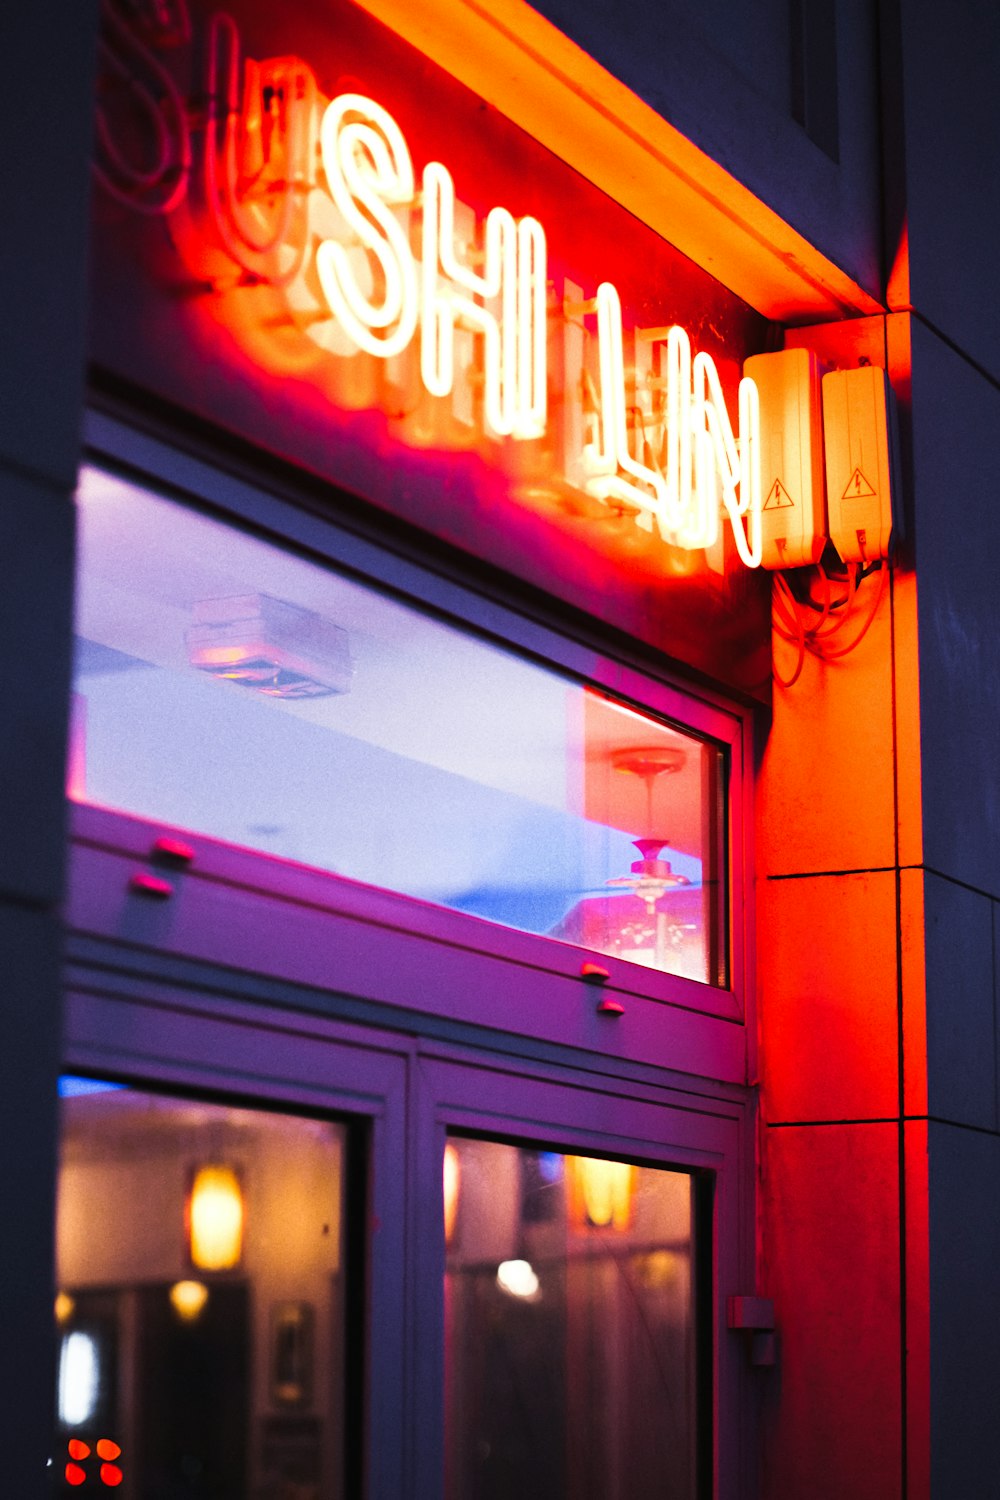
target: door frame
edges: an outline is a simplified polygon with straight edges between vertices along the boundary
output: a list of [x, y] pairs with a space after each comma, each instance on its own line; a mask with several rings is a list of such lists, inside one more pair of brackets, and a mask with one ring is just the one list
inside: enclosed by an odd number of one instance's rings
[[229, 1098], [260, 1107], [289, 1106], [363, 1121], [369, 1144], [364, 1374], [366, 1500], [429, 1500], [440, 1495], [443, 1472], [443, 1149], [448, 1128], [672, 1167], [711, 1178], [711, 1328], [699, 1331], [703, 1349], [710, 1350], [711, 1388], [700, 1393], [710, 1406], [712, 1478], [704, 1494], [734, 1500], [754, 1492], [743, 1462], [750, 1451], [749, 1367], [740, 1339], [726, 1329], [726, 1297], [753, 1287], [753, 1095], [747, 1090], [551, 1046], [499, 1037], [494, 1032], [412, 1018], [409, 1030], [389, 1030], [336, 1015], [336, 998], [193, 960], [71, 933], [68, 945], [65, 1066], [70, 1070], [157, 1087]]
[[354, 1467], [364, 1471], [366, 1500], [397, 1500], [404, 1491], [404, 1434], [409, 1418], [404, 1373], [406, 1339], [404, 1286], [398, 1272], [406, 1254], [406, 1046], [312, 1014], [279, 1010], [196, 986], [178, 985], [165, 964], [158, 978], [119, 970], [71, 967], [67, 976], [63, 1070], [175, 1093], [233, 1101], [250, 1108], [290, 1108], [345, 1119], [365, 1132], [366, 1229], [363, 1265], [351, 1251], [358, 1238], [347, 1230], [347, 1276], [356, 1288], [360, 1275], [364, 1297], [361, 1401], [348, 1398], [344, 1408], [365, 1410], [364, 1433]]

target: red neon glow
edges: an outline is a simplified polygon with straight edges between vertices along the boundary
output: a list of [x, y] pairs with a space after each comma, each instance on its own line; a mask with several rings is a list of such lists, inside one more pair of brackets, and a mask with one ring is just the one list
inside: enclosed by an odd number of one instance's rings
[[445, 1239], [446, 1245], [450, 1246], [454, 1238], [458, 1210], [460, 1190], [460, 1158], [454, 1143], [448, 1142], [445, 1147], [443, 1162], [443, 1188]]
[[[650, 427], [662, 427], [667, 463], [633, 457], [627, 412], [621, 302], [616, 287], [604, 281], [598, 288], [596, 298], [600, 371], [599, 438], [585, 448], [584, 459], [592, 473], [585, 487], [600, 499], [617, 500], [654, 520], [663, 539], [686, 549], [711, 548], [718, 540], [721, 481], [723, 506], [730, 519], [739, 557], [748, 568], [760, 567], [762, 555], [759, 396], [753, 380], [744, 377], [739, 386], [740, 440], [734, 437], [714, 360], [702, 353], [692, 358], [689, 337], [682, 327], [639, 330], [638, 340], [647, 347], [663, 341], [666, 347], [666, 379], [648, 376], [648, 384], [666, 388], [666, 419], [656, 421], [650, 404]], [[744, 530], [742, 517], [749, 517], [749, 535]], [[640, 429], [645, 439], [646, 423], [640, 420]]]
[[109, 1439], [103, 1438], [98, 1440], [96, 1447], [97, 1454], [101, 1459], [108, 1460], [115, 1460], [121, 1456], [122, 1449], [117, 1443]]
[[70, 1462], [65, 1467], [65, 1479], [68, 1484], [75, 1487], [84, 1484], [87, 1478], [86, 1471], [78, 1464]]
[[70, 1458], [74, 1460], [82, 1460], [88, 1457], [91, 1452], [90, 1446], [86, 1443], [78, 1439], [69, 1439], [67, 1449]]
[[[426, 391], [482, 436], [533, 442], [548, 433], [548, 337], [567, 314], [565, 303], [549, 305], [547, 236], [541, 219], [494, 205], [483, 216], [457, 200], [452, 172], [440, 161], [428, 160], [418, 181], [407, 136], [384, 102], [354, 89], [324, 98], [311, 65], [296, 56], [243, 60], [240, 33], [232, 17], [216, 11], [207, 21], [209, 121], [199, 140], [178, 150], [178, 171], [186, 188], [161, 204], [178, 248], [195, 274], [223, 286], [237, 273], [279, 293], [304, 336], [330, 359], [361, 354], [387, 363], [408, 354], [419, 328], [419, 377]], [[667, 345], [668, 376], [639, 386], [624, 362], [621, 295], [616, 284], [603, 279], [581, 313], [596, 317], [596, 410], [568, 444], [569, 467], [558, 478], [640, 521], [654, 518], [662, 539], [683, 551], [714, 547], [722, 511], [732, 523], [738, 556], [748, 568], [760, 565], [760, 499], [758, 419], [752, 384], [740, 384], [740, 440], [734, 436], [714, 361], [705, 351], [691, 358], [688, 336], [678, 325], [635, 330], [639, 346]], [[584, 395], [570, 361], [552, 392], [561, 411]], [[176, 115], [175, 88], [167, 100]]]
[[436, 161], [423, 169], [423, 204], [421, 335], [421, 373], [425, 386], [434, 396], [449, 397], [455, 386], [455, 345], [459, 328], [478, 330], [484, 337], [484, 413], [487, 426], [497, 435], [531, 439], [543, 435], [546, 427], [546, 242], [543, 227], [533, 216], [516, 221], [506, 209], [492, 208], [485, 221], [482, 274], [461, 263], [455, 252], [455, 187], [449, 171]]
[[[67, 795], [74, 800], [82, 801], [86, 799], [86, 700], [84, 695], [74, 691], [71, 696], [67, 757]], [[57, 1297], [57, 1318], [61, 1321], [60, 1312], [68, 1318], [67, 1306], [68, 1300], [60, 1303]]]
[[100, 1476], [102, 1483], [109, 1487], [118, 1487], [123, 1481], [124, 1476], [122, 1469], [114, 1464], [105, 1462], [101, 1465]]
[[[465, 393], [473, 429], [479, 422], [494, 438], [542, 439], [547, 429], [546, 235], [537, 217], [515, 218], [506, 208], [491, 207], [481, 233], [469, 210], [463, 257], [456, 253], [456, 200], [452, 174], [438, 161], [425, 165], [419, 193], [408, 143], [396, 120], [381, 103], [358, 93], [343, 93], [323, 108], [318, 125], [326, 192], [337, 212], [339, 236], [319, 238], [313, 258], [326, 311], [354, 349], [384, 362], [406, 354], [420, 328], [420, 377], [429, 394], [442, 399], [456, 396], [456, 344], [464, 344], [465, 382], [479, 387], [481, 398]], [[753, 380], [741, 380], [739, 394], [740, 440], [733, 433], [715, 363], [704, 351], [692, 359], [688, 334], [678, 326], [637, 330], [640, 345], [666, 344], [668, 375], [630, 393], [625, 369], [620, 292], [603, 280], [579, 312], [595, 316], [599, 379], [594, 417], [564, 479], [573, 483], [573, 466], [583, 472], [583, 488], [596, 499], [655, 520], [664, 542], [688, 551], [714, 547], [722, 508], [731, 522], [739, 558], [750, 569], [762, 562], [759, 404]], [[285, 242], [286, 211], [266, 248], [285, 251], [296, 275], [276, 280], [282, 287], [311, 273], [309, 252]], [[207, 152], [213, 224], [220, 229], [214, 145]], [[243, 136], [252, 136], [257, 96], [245, 89]], [[409, 242], [409, 217], [420, 210], [421, 262]], [[571, 365], [563, 371], [562, 405], [575, 398], [576, 375]], [[245, 271], [248, 267], [228, 230], [222, 236], [228, 253]], [[483, 338], [481, 366], [474, 366], [470, 335]], [[326, 213], [323, 185], [316, 184], [317, 214]], [[234, 126], [226, 123], [227, 165]], [[264, 247], [244, 232], [244, 239], [262, 254]], [[665, 465], [656, 455], [662, 445], [668, 451]], [[629, 423], [629, 406], [642, 420]]]
[[[95, 356], [103, 367], [273, 452], [435, 536], [553, 593], [723, 680], [755, 693], [768, 679], [765, 590], [743, 580], [754, 558], [754, 412], [739, 392], [742, 359], [762, 346], [764, 320], [514, 125], [364, 12], [338, 0], [320, 8], [241, 0], [238, 24], [213, 13], [213, 0], [192, 0], [192, 40], [167, 47], [150, 25], [141, 38], [185, 98], [210, 102], [188, 113], [186, 147], [171, 147], [185, 194], [154, 223], [97, 195]], [[142, 123], [105, 54], [104, 114], [121, 154], [143, 161]], [[167, 141], [177, 133], [176, 111], [153, 88]], [[117, 31], [107, 47], [125, 56]]]

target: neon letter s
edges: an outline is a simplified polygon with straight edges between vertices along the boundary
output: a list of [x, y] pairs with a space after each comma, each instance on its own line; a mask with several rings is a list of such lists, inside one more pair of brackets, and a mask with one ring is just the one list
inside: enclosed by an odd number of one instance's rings
[[412, 162], [403, 134], [387, 110], [360, 94], [343, 94], [334, 99], [324, 112], [321, 128], [322, 161], [329, 189], [338, 210], [354, 232], [370, 259], [377, 261], [383, 284], [380, 298], [371, 299], [359, 285], [355, 260], [347, 247], [332, 239], [321, 241], [316, 250], [316, 267], [323, 293], [335, 317], [361, 350], [385, 359], [401, 353], [413, 337], [418, 317], [418, 288], [414, 259], [405, 233], [390, 205], [412, 203], [415, 194]]

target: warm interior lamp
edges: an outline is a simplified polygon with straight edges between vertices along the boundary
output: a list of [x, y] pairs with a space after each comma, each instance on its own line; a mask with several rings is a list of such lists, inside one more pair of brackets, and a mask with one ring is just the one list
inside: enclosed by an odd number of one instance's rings
[[56, 1296], [54, 1307], [56, 1322], [63, 1325], [70, 1320], [75, 1308], [75, 1301], [70, 1295], [63, 1291], [59, 1291]]
[[[703, 895], [698, 887], [660, 854], [669, 839], [654, 831], [660, 816], [654, 805], [654, 789], [661, 778], [683, 771], [688, 753], [676, 745], [656, 744], [612, 750], [608, 758], [612, 770], [638, 779], [644, 786], [645, 813], [632, 808], [631, 816], [650, 832], [632, 841], [640, 857], [630, 862], [629, 873], [611, 877], [604, 882], [608, 894], [583, 897], [552, 930], [552, 935], [665, 972], [688, 973], [698, 978], [705, 963], [701, 952]], [[619, 812], [609, 810], [607, 821], [614, 827], [625, 828]]]
[[204, 1283], [193, 1280], [181, 1280], [172, 1285], [169, 1292], [170, 1302], [179, 1318], [185, 1322], [195, 1322], [202, 1311], [208, 1299], [208, 1289]]
[[634, 1168], [630, 1163], [593, 1158], [572, 1158], [574, 1179], [577, 1189], [577, 1217], [580, 1222], [598, 1228], [627, 1229], [630, 1223]]
[[460, 1162], [457, 1149], [451, 1142], [445, 1145], [443, 1167], [444, 1224], [446, 1246], [453, 1242], [457, 1218], [460, 1184]]
[[207, 1271], [231, 1270], [238, 1265], [242, 1250], [244, 1211], [242, 1191], [237, 1174], [232, 1167], [215, 1164], [197, 1168], [193, 1179], [188, 1206], [188, 1213], [191, 1263], [198, 1268]]

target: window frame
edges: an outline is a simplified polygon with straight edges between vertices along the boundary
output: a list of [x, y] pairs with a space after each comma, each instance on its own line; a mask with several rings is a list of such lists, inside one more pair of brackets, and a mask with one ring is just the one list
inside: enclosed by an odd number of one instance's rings
[[[343, 952], [375, 920], [404, 970], [415, 963], [425, 979], [414, 991], [428, 992], [419, 942], [426, 937], [446, 970], [459, 953], [473, 955], [486, 987], [463, 985], [467, 1004], [492, 991], [489, 1003], [473, 1007], [470, 1022], [506, 1028], [503, 992], [509, 993], [511, 962], [526, 990], [521, 1009], [528, 1017], [548, 979], [556, 992], [580, 991], [581, 966], [595, 959], [609, 972], [605, 990], [653, 1024], [641, 1048], [647, 1057], [676, 1057], [676, 1066], [714, 1074], [706, 1053], [719, 1052], [724, 1076], [731, 1077], [738, 1051], [744, 1068], [753, 1048], [752, 963], [752, 715], [749, 707], [731, 702], [701, 685], [684, 686], [658, 661], [591, 623], [570, 622], [533, 601], [528, 613], [509, 582], [476, 579], [477, 589], [437, 556], [420, 555], [415, 542], [387, 528], [386, 540], [376, 540], [338, 514], [337, 492], [324, 491], [324, 510], [303, 504], [291, 478], [278, 484], [269, 468], [267, 487], [240, 474], [102, 412], [90, 411], [86, 423], [87, 458], [135, 482], [337, 568], [479, 636], [717, 743], [726, 751], [726, 900], [729, 982], [725, 989], [670, 975], [541, 935], [526, 933], [415, 899], [191, 835], [199, 854], [197, 866], [212, 880], [258, 890], [265, 899], [289, 898], [325, 910], [344, 924], [337, 941]], [[71, 809], [71, 824], [79, 849], [104, 850], [117, 846], [129, 857], [142, 856], [142, 821], [79, 804]], [[116, 916], [79, 897], [80, 883], [71, 881], [69, 922], [104, 930]], [[709, 1042], [712, 1021], [743, 1024], [744, 1038]], [[391, 1003], [385, 988], [373, 983], [356, 991], [365, 998]], [[440, 1001], [451, 1015], [462, 997], [453, 991]], [[704, 1020], [707, 1046], [698, 1045], [696, 1019]], [[603, 1047], [610, 1025], [603, 1022]]]

